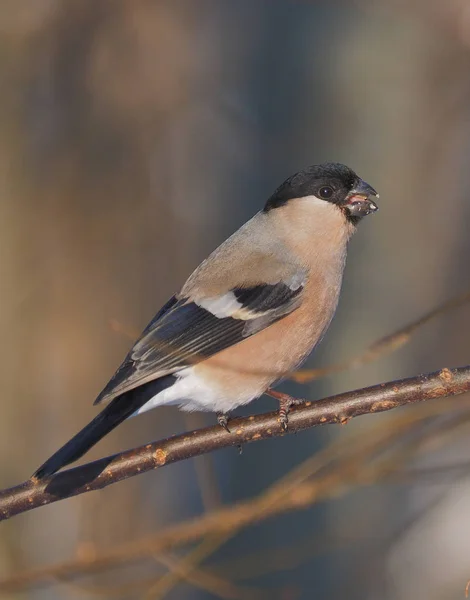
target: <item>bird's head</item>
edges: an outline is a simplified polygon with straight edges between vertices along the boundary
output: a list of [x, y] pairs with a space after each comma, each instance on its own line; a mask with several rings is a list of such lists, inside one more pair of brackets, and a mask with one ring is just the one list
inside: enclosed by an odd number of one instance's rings
[[264, 210], [266, 212], [284, 205], [293, 200], [311, 198], [317, 201], [323, 201], [335, 205], [343, 214], [347, 221], [355, 225], [365, 216], [378, 210], [377, 204], [370, 197], [379, 198], [378, 194], [369, 184], [364, 181], [350, 168], [340, 163], [325, 163], [318, 165], [313, 165], [289, 177], [274, 193], [266, 203]]

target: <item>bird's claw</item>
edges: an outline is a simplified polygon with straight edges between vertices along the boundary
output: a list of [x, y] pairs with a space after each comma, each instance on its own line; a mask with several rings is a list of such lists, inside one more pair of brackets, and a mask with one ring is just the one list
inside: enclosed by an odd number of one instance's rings
[[288, 432], [288, 416], [290, 409], [293, 404], [290, 400], [291, 399], [283, 398], [279, 400], [279, 419], [281, 427], [284, 432]]
[[217, 413], [217, 421], [220, 426], [228, 433], [231, 433], [229, 428], [228, 426], [228, 422], [229, 418], [227, 414], [221, 413]]
[[288, 432], [288, 415], [292, 406], [302, 404], [304, 400], [295, 398], [287, 394], [273, 390], [270, 388], [265, 392], [269, 395], [275, 398], [279, 401], [279, 420], [281, 427], [284, 432]]

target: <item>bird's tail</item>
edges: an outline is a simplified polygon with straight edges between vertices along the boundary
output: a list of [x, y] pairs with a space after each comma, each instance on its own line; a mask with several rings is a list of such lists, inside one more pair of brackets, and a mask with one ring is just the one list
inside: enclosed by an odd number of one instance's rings
[[69, 441], [54, 454], [31, 476], [36, 479], [42, 479], [53, 474], [66, 465], [78, 460], [82, 456], [101, 439], [145, 404], [154, 396], [174, 383], [174, 378], [170, 374], [145, 384], [116, 397], [107, 405], [105, 409]]

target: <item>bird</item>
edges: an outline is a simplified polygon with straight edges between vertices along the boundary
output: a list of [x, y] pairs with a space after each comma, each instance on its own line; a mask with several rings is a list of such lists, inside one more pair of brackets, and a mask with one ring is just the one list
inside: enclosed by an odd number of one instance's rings
[[337, 308], [349, 241], [361, 219], [379, 209], [372, 199], [378, 197], [377, 192], [350, 168], [340, 163], [324, 163], [307, 167], [285, 180], [268, 199], [263, 208], [226, 240], [195, 269], [178, 292], [164, 305], [146, 327], [114, 375], [96, 399], [95, 404], [106, 404], [105, 408], [87, 425], [43, 464], [31, 477], [37, 481], [50, 476], [63, 467], [77, 460], [108, 433], [128, 418], [159, 406], [176, 405], [184, 411], [209, 411], [217, 414], [218, 423], [230, 433], [228, 425], [231, 411], [267, 393], [279, 400], [279, 421], [284, 430], [288, 425], [288, 412], [295, 400], [272, 388], [301, 365], [323, 337]]

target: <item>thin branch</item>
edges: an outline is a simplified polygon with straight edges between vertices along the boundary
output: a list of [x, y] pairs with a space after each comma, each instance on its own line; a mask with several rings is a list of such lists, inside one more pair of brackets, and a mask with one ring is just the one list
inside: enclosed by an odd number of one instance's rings
[[154, 558], [169, 568], [169, 572], [160, 578], [147, 592], [142, 600], [159, 600], [167, 595], [170, 590], [182, 579], [188, 580], [187, 576], [194, 572], [197, 566], [203, 561], [226, 540], [228, 533], [223, 533], [204, 538], [200, 544], [183, 558], [176, 560], [172, 563], [175, 568], [170, 568], [165, 560], [166, 557], [159, 554], [154, 556]]
[[359, 368], [365, 365], [375, 361], [397, 350], [409, 342], [413, 335], [424, 326], [435, 319], [445, 315], [465, 305], [470, 303], [470, 290], [462, 294], [456, 295], [412, 322], [393, 333], [385, 336], [374, 342], [365, 350], [361, 354], [357, 355], [346, 361], [321, 368], [307, 369], [301, 369], [291, 374], [289, 378], [300, 383], [305, 383], [338, 373]]
[[246, 587], [240, 588], [230, 581], [208, 570], [196, 569], [198, 563], [204, 559], [204, 555], [212, 552], [213, 545], [210, 541], [219, 539], [219, 537], [211, 537], [206, 547], [205, 541], [199, 546], [204, 549], [199, 552], [200, 556], [194, 557], [187, 561], [184, 559], [180, 560], [170, 555], [157, 555], [157, 560], [169, 568], [169, 574], [177, 574], [178, 576], [175, 581], [163, 577], [145, 593], [141, 600], [151, 600], [161, 598], [167, 595], [172, 588], [173, 584], [183, 580], [220, 598], [231, 600], [246, 600], [273, 597], [266, 591]]
[[[230, 434], [218, 426], [198, 430], [175, 436], [89, 463], [60, 473], [41, 481], [29, 480], [17, 486], [0, 492], [0, 521], [38, 507], [80, 494], [100, 489], [127, 478], [183, 460], [222, 448], [285, 435], [279, 424], [277, 411], [233, 420]], [[336, 423], [346, 423], [349, 419], [363, 414], [381, 412], [403, 405], [441, 397], [451, 396], [470, 391], [470, 366], [450, 370], [446, 368], [434, 373], [381, 384], [360, 390], [352, 391], [314, 402], [308, 402], [291, 410], [288, 434], [323, 424]]]

